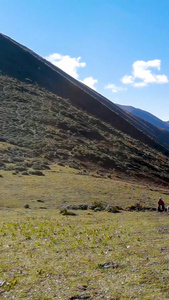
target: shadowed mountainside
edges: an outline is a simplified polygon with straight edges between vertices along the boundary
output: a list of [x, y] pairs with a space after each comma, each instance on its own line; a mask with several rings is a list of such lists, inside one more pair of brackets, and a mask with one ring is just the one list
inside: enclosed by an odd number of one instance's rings
[[113, 103], [95, 91], [91, 89], [82, 83], [76, 80], [38, 55], [32, 51], [9, 38], [1, 34], [0, 35], [0, 70], [5, 74], [16, 78], [22, 81], [35, 83], [56, 94], [61, 97], [70, 99], [71, 103], [76, 106], [83, 109], [110, 124], [115, 128], [127, 134], [136, 139], [138, 139], [144, 143], [168, 155], [169, 153], [165, 148], [169, 149], [169, 135], [164, 137], [159, 129], [155, 127], [150, 127], [147, 123], [132, 115], [130, 115]]

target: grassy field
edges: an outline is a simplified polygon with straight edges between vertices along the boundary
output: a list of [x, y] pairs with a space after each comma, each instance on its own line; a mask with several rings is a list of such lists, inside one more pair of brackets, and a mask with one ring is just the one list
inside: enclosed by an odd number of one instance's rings
[[[31, 299], [46, 300], [59, 299], [64, 300], [68, 299], [72, 300], [81, 299], [97, 300], [106, 299], [112, 300], [147, 299], [169, 299], [169, 216], [165, 213], [160, 214], [154, 211], [136, 212], [123, 211], [117, 214], [106, 212], [95, 212], [91, 210], [81, 211], [75, 211], [77, 216], [64, 216], [59, 213], [59, 209], [65, 207], [69, 204], [90, 204], [97, 201], [101, 201], [114, 205], [127, 206], [138, 202], [145, 206], [155, 207], [158, 197], [162, 195], [167, 204], [167, 190], [153, 186], [145, 186], [127, 182], [78, 174], [79, 171], [54, 165], [51, 170], [44, 171], [45, 176], [28, 176], [14, 175], [8, 171], [0, 171], [0, 198], [0, 299]], [[23, 208], [27, 203], [31, 209]]]

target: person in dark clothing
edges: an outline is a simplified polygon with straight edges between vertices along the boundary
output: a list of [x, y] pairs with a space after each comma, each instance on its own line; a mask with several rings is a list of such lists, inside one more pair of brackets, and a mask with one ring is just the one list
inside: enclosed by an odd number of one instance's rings
[[158, 211], [161, 212], [165, 211], [165, 204], [162, 198], [159, 198], [158, 203]]

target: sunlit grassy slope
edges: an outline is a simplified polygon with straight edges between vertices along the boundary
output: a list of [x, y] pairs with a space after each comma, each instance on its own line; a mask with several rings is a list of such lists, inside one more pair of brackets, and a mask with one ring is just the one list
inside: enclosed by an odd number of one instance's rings
[[[93, 212], [92, 210], [76, 211], [77, 216], [61, 216], [58, 208], [73, 204], [90, 204], [94, 201], [101, 201], [111, 204], [125, 206], [139, 201], [146, 206], [156, 206], [156, 200], [162, 193], [167, 204], [167, 190], [160, 189], [160, 187], [145, 186], [126, 182], [77, 174], [79, 171], [59, 166], [53, 166], [51, 170], [44, 171], [45, 177], [12, 175], [9, 171], [1, 171], [0, 186], [0, 299], [35, 299], [42, 300], [91, 299], [95, 300], [108, 299], [122, 299], [126, 300], [133, 299], [165, 299], [169, 299], [169, 215], [155, 212], [133, 212], [123, 211], [117, 214], [106, 212]], [[111, 263], [111, 268], [104, 268], [104, 263]], [[29, 204], [30, 209], [25, 209], [24, 204]], [[44, 206], [48, 209], [39, 209]], [[45, 202], [36, 201], [41, 200]]]
[[[114, 180], [107, 178], [101, 177], [97, 174], [94, 175], [97, 177], [87, 175], [81, 171], [70, 168], [57, 165], [53, 165], [50, 170], [43, 171], [45, 176], [32, 176], [34, 175], [24, 176], [19, 173], [14, 176], [15, 172], [7, 171], [0, 171], [3, 178], [0, 178], [0, 183], [2, 187], [0, 190], [0, 207], [18, 208], [22, 208], [28, 203], [32, 209], [39, 208], [39, 205], [44, 206], [49, 209], [52, 208], [60, 208], [69, 204], [90, 204], [94, 201], [100, 201], [115, 205], [125, 206], [136, 202], [140, 202], [145, 205], [148, 206], [156, 207], [157, 199], [164, 192], [163, 198], [167, 200], [167, 190], [163, 189], [161, 185], [157, 186], [141, 185], [141, 181], [135, 182], [127, 182], [120, 180]], [[44, 200], [43, 204], [36, 200]]]

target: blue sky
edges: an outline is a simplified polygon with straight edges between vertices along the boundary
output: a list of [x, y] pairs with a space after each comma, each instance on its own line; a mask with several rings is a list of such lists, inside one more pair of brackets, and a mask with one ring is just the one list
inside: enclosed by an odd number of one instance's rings
[[163, 120], [169, 120], [169, 111], [168, 107], [169, 93], [169, 0], [133, 0], [0, 0], [0, 31], [30, 48], [42, 56], [47, 58], [54, 63], [61, 67], [74, 77], [94, 87], [97, 91], [116, 103], [127, 105], [131, 105], [148, 111], [154, 114]]

